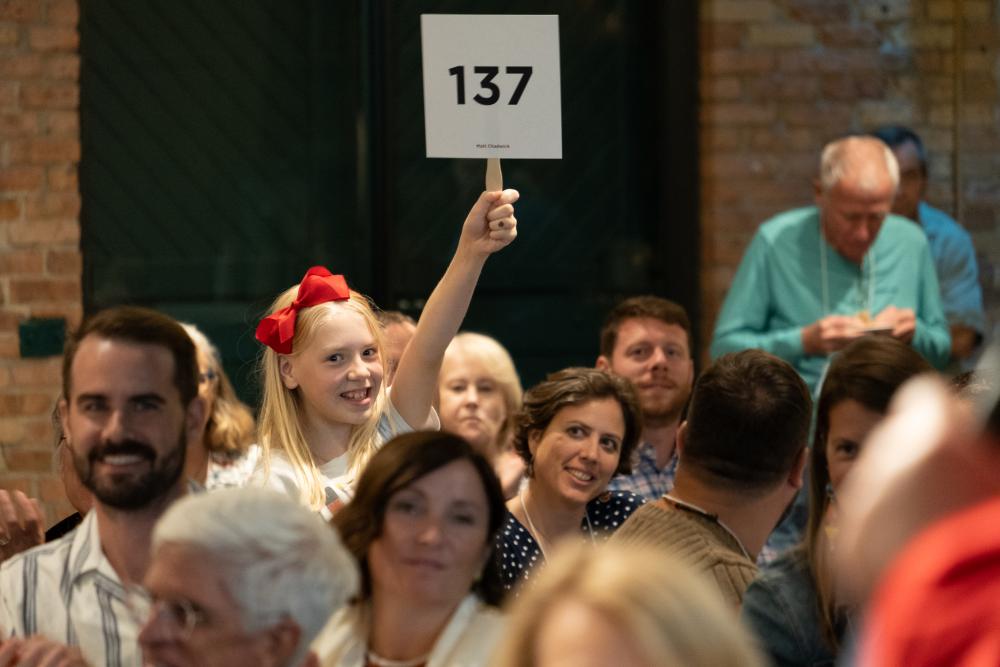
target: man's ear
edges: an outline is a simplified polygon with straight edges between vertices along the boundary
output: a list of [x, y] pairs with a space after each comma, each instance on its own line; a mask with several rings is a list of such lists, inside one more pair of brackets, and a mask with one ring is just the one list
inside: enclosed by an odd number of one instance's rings
[[[284, 617], [276, 624], [265, 630], [264, 635], [264, 649], [268, 658], [267, 664], [276, 665], [290, 665], [290, 660], [298, 648], [302, 634], [301, 629], [297, 623], [288, 617]], [[307, 655], [304, 665], [317, 663], [310, 663]]]
[[813, 179], [814, 201], [818, 207], [822, 208], [824, 201], [824, 191], [820, 180], [818, 177]]
[[789, 485], [796, 489], [801, 489], [803, 485], [804, 470], [809, 457], [809, 447], [803, 447], [798, 456], [793, 466], [788, 479]]
[[595, 369], [607, 372], [610, 371], [611, 367], [610, 361], [608, 359], [605, 355], [600, 355], [597, 359], [595, 365]]
[[60, 397], [57, 406], [59, 421], [63, 436], [67, 445], [71, 447], [72, 445], [69, 427], [69, 403], [65, 397]]
[[186, 409], [185, 424], [186, 433], [189, 442], [196, 442], [201, 439], [207, 423], [206, 404], [199, 395], [191, 400]]
[[688, 430], [688, 423], [685, 419], [679, 426], [675, 435], [675, 445], [677, 456], [681, 456], [686, 445], [686, 441]]
[[279, 365], [279, 372], [283, 383], [286, 388], [290, 390], [294, 390], [299, 386], [294, 374], [294, 366], [291, 357], [286, 355], [279, 355], [278, 361]]

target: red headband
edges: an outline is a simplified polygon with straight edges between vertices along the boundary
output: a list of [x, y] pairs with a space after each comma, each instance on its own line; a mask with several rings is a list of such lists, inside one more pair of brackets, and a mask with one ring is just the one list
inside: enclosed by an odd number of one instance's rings
[[281, 309], [262, 319], [256, 330], [256, 339], [280, 354], [291, 354], [298, 310], [332, 301], [342, 301], [350, 299], [350, 291], [343, 275], [333, 275], [323, 266], [314, 266], [308, 270], [300, 283], [295, 301], [289, 306]]

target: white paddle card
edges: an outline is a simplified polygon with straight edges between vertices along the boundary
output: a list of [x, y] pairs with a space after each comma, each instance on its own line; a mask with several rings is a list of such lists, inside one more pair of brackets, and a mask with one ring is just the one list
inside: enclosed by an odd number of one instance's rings
[[434, 158], [545, 158], [558, 159], [562, 158], [558, 15], [463, 15], [423, 14], [421, 20], [425, 125], [427, 156]]

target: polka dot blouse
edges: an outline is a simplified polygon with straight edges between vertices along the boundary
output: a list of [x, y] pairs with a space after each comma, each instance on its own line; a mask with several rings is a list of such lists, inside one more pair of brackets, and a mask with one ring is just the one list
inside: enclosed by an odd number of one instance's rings
[[[531, 578], [534, 568], [545, 560], [539, 545], [527, 528], [508, 511], [506, 520], [498, 536], [498, 551], [501, 567], [501, 575], [504, 587], [508, 591], [515, 590]], [[594, 540], [604, 541], [637, 509], [644, 503], [644, 499], [630, 492], [622, 491], [608, 491], [587, 504], [587, 514], [594, 531]], [[581, 532], [589, 539], [586, 518], [581, 523]]]

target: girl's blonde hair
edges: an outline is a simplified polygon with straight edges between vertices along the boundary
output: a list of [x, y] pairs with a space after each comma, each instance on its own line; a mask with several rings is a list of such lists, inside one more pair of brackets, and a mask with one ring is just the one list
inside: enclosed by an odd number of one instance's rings
[[625, 546], [611, 542], [595, 547], [580, 541], [562, 543], [534, 582], [512, 606], [507, 630], [492, 667], [530, 667], [538, 664], [536, 650], [539, 630], [560, 603], [571, 601], [585, 605], [612, 623], [650, 664], [685, 665], [696, 667], [758, 667], [766, 664], [747, 631], [740, 625], [733, 611], [698, 573], [667, 551], [653, 547]]
[[[270, 473], [271, 458], [274, 451], [280, 451], [288, 460], [294, 471], [302, 502], [317, 510], [327, 505], [322, 480], [302, 428], [304, 405], [299, 391], [288, 389], [281, 378], [280, 365], [282, 356], [295, 356], [311, 344], [317, 330], [338, 309], [347, 309], [361, 315], [374, 339], [380, 360], [384, 349], [382, 331], [372, 305], [366, 296], [351, 290], [349, 299], [342, 301], [332, 301], [301, 309], [297, 314], [291, 355], [280, 355], [269, 347], [265, 347], [259, 369], [263, 382], [263, 394], [258, 426], [259, 442], [262, 448], [265, 476]], [[377, 428], [386, 404], [385, 384], [383, 380], [376, 395], [370, 417], [363, 423], [353, 427], [348, 443], [348, 470], [356, 475], [377, 449]], [[297, 296], [299, 285], [295, 285], [284, 292], [273, 302], [268, 315], [290, 305]]]
[[497, 340], [486, 335], [472, 332], [461, 332], [454, 337], [445, 352], [444, 359], [458, 355], [474, 358], [480, 361], [499, 388], [504, 399], [506, 410], [506, 417], [494, 443], [494, 451], [489, 452], [490, 455], [499, 453], [510, 440], [522, 402], [523, 389], [512, 358], [504, 346]]
[[234, 456], [244, 454], [254, 439], [255, 429], [254, 417], [249, 407], [240, 401], [222, 365], [221, 356], [217, 348], [195, 325], [188, 323], [181, 323], [195, 345], [199, 354], [207, 360], [208, 368], [214, 375], [216, 381], [215, 396], [204, 434], [204, 445], [208, 452]]

